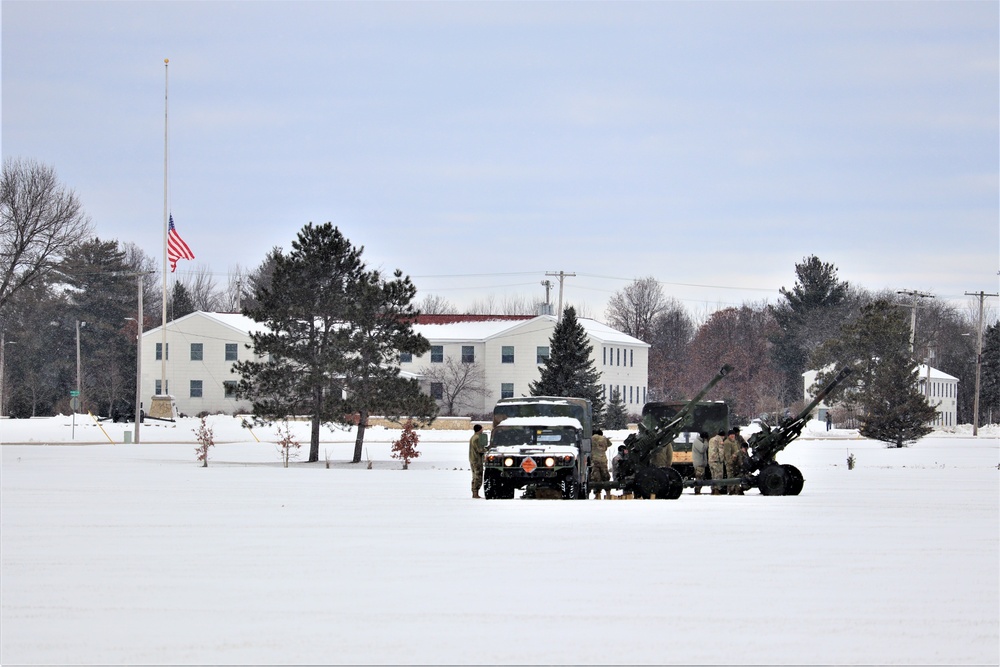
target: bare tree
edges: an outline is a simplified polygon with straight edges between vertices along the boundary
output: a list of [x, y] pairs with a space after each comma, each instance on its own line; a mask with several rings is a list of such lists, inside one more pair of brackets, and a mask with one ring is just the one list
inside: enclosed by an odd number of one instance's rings
[[426, 294], [423, 299], [416, 305], [421, 314], [430, 315], [458, 314], [455, 306], [445, 299], [439, 296], [431, 294]]
[[682, 304], [675, 299], [669, 299], [654, 321], [649, 353], [649, 388], [654, 400], [679, 400], [685, 398], [684, 387], [684, 378], [688, 360], [688, 349], [696, 330], [694, 323]]
[[0, 186], [0, 312], [13, 294], [46, 278], [70, 248], [92, 234], [91, 224], [74, 192], [64, 187], [58, 182], [54, 169], [31, 160], [8, 158], [4, 162]]
[[207, 267], [199, 264], [194, 270], [187, 275], [183, 282], [189, 293], [195, 309], [207, 312], [214, 312], [219, 310], [223, 300], [221, 294], [216, 286], [214, 278]]
[[473, 407], [472, 398], [484, 398], [488, 393], [485, 382], [485, 372], [483, 367], [479, 362], [469, 363], [459, 362], [452, 358], [447, 358], [443, 364], [430, 367], [424, 370], [424, 378], [431, 382], [440, 383], [442, 390], [442, 396], [440, 400], [444, 407], [444, 413], [453, 416], [457, 414], [456, 409], [461, 408], [469, 409]]
[[618, 330], [648, 343], [652, 341], [655, 317], [665, 308], [665, 298], [660, 284], [654, 277], [647, 277], [636, 281], [614, 294], [609, 300], [606, 312], [609, 325]]

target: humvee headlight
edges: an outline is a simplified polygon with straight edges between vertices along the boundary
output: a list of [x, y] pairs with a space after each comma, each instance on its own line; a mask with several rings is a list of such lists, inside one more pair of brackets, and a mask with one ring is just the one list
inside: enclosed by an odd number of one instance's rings
[[569, 463], [573, 459], [572, 455], [564, 455], [563, 458], [564, 462]]
[[547, 457], [545, 460], [545, 465], [550, 468], [555, 466], [556, 462], [555, 458], [553, 457]]
[[514, 464], [514, 459], [511, 457], [506, 457], [503, 462], [505, 467], [512, 467]]

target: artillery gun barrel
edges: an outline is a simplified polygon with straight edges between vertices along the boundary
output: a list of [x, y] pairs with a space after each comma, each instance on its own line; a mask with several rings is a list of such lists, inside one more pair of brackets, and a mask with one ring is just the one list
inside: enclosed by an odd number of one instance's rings
[[776, 454], [801, 435], [801, 433], [812, 410], [838, 386], [853, 370], [849, 367], [843, 367], [830, 383], [816, 395], [810, 403], [795, 417], [784, 422], [770, 431], [761, 432], [751, 437], [750, 445], [753, 450], [751, 457], [751, 464], [754, 470], [758, 469], [764, 464], [773, 460]]
[[714, 386], [731, 372], [732, 367], [726, 363], [720, 370], [702, 389], [696, 396], [692, 399], [668, 422], [657, 425], [646, 434], [638, 435], [630, 435], [625, 444], [633, 461], [647, 461], [653, 453], [667, 442], [672, 442], [679, 433], [689, 415], [693, 412], [698, 403]]

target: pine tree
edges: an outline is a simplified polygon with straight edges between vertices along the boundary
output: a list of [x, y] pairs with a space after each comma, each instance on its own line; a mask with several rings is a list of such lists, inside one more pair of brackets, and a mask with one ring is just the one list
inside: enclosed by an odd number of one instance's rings
[[865, 411], [859, 433], [863, 436], [901, 447], [917, 440], [931, 432], [932, 428], [927, 425], [935, 418], [936, 409], [928, 404], [926, 397], [919, 392], [917, 379], [918, 365], [906, 355], [897, 352], [878, 360], [877, 367], [864, 399]]
[[813, 357], [820, 365], [829, 368], [817, 378], [817, 385], [825, 384], [836, 369], [848, 365], [854, 369], [852, 380], [843, 387], [839, 395], [839, 403], [862, 414], [862, 435], [900, 446], [924, 436], [929, 430], [925, 425], [933, 421], [936, 411], [919, 392], [916, 378], [917, 364], [909, 354], [909, 323], [905, 312], [889, 299], [878, 299], [863, 308], [857, 319], [844, 325], [841, 336], [824, 344]]
[[168, 310], [171, 321], [178, 319], [195, 311], [194, 301], [187, 287], [178, 280], [173, 287], [171, 297], [168, 303]]
[[602, 424], [603, 403], [599, 372], [595, 367], [593, 357], [593, 348], [588, 339], [586, 332], [578, 320], [574, 309], [571, 305], [565, 309], [562, 319], [555, 326], [550, 342], [550, 356], [542, 365], [540, 379], [528, 385], [532, 396], [559, 396], [589, 399], [592, 404], [594, 425]]
[[991, 416], [1000, 416], [1000, 324], [995, 323], [986, 328], [983, 338], [982, 359], [980, 382], [981, 386], [980, 401], [980, 427]]
[[612, 391], [605, 413], [603, 421], [603, 427], [609, 429], [619, 430], [627, 428], [628, 424], [628, 417], [627, 410], [619, 390], [616, 386]]
[[242, 376], [237, 392], [252, 400], [254, 414], [262, 419], [282, 419], [295, 414], [312, 415], [309, 462], [318, 462], [320, 425], [324, 423], [358, 424], [353, 462], [360, 462], [368, 416], [379, 413], [393, 417], [406, 415], [424, 423], [433, 419], [436, 407], [430, 397], [420, 393], [416, 382], [399, 377], [398, 358], [399, 352], [424, 353], [430, 343], [411, 328], [417, 313], [410, 305], [417, 289], [397, 271], [393, 280], [384, 280], [378, 271], [368, 271], [361, 259], [363, 248], [355, 248], [332, 223], [316, 226], [310, 223], [301, 230], [288, 255], [276, 252], [270, 281], [258, 284], [253, 304], [244, 309], [244, 314], [266, 325], [266, 331], [251, 333], [255, 354], [264, 359], [237, 362], [233, 369]]
[[850, 308], [849, 298], [850, 292], [848, 283], [840, 281], [837, 276], [837, 269], [832, 263], [825, 263], [813, 254], [795, 265], [796, 282], [791, 290], [780, 288], [784, 301], [774, 307], [773, 314], [779, 330], [771, 336], [773, 361], [777, 367], [784, 375], [784, 398], [787, 403], [801, 398], [801, 374], [806, 371], [810, 355], [816, 347], [835, 334], [844, 317], [844, 311]]

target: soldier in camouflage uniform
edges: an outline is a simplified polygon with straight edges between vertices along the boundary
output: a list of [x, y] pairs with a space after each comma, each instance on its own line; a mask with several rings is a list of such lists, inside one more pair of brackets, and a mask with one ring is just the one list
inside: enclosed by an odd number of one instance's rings
[[[739, 444], [739, 449], [734, 459], [732, 476], [737, 477], [741, 477], [750, 473], [751, 463], [750, 457], [748, 451], [748, 443], [737, 434], [737, 440], [742, 440]], [[740, 495], [744, 495], [744, 488], [738, 485], [733, 493]]]
[[[737, 441], [737, 429], [732, 429], [727, 435], [723, 447], [723, 460], [725, 467], [725, 473], [728, 478], [736, 477], [735, 471], [736, 459], [739, 452], [739, 445]], [[738, 486], [729, 486], [727, 493], [732, 495], [743, 492]]]
[[[726, 434], [723, 430], [709, 440], [708, 455], [708, 461], [711, 471], [713, 479], [724, 479], [725, 468], [724, 459], [724, 445]], [[711, 495], [721, 495], [723, 492], [721, 487], [712, 486]]]
[[[611, 444], [610, 440], [604, 436], [602, 430], [595, 428], [591, 442], [591, 463], [590, 480], [592, 483], [601, 482], [610, 482], [610, 475], [608, 469], [608, 464], [607, 451]], [[595, 499], [600, 499], [601, 493], [600, 489], [595, 489], [594, 492]], [[606, 495], [610, 495], [609, 491]]]
[[618, 454], [612, 459], [611, 470], [614, 482], [620, 482], [625, 475], [622, 469], [622, 463], [625, 457], [626, 449], [624, 445], [618, 445]]
[[469, 456], [470, 466], [472, 470], [472, 498], [482, 498], [479, 494], [479, 490], [483, 483], [484, 465], [484, 456], [488, 443], [488, 439], [487, 435], [480, 424], [474, 425], [474, 435], [470, 438], [469, 445]]
[[[708, 444], [710, 440], [708, 433], [703, 432], [699, 434], [698, 438], [692, 445], [692, 463], [694, 470], [694, 477], [696, 481], [704, 480], [707, 466], [708, 468]], [[695, 485], [694, 490], [695, 494], [701, 494], [701, 486]]]

